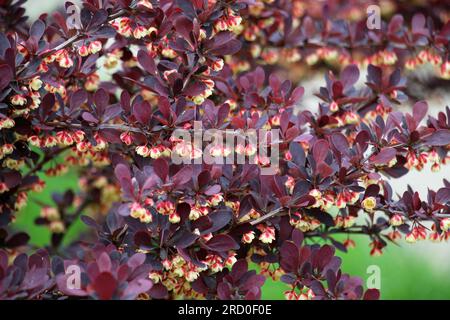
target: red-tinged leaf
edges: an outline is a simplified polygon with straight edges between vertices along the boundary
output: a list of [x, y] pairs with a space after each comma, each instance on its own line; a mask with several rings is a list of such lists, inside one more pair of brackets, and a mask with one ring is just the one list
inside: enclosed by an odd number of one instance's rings
[[338, 99], [343, 96], [343, 88], [344, 90], [343, 84], [339, 81], [337, 81], [333, 83], [332, 88], [333, 95], [333, 99]]
[[159, 178], [154, 174], [147, 178], [143, 186], [142, 187], [142, 191], [149, 190], [151, 189], [158, 184], [159, 180]]
[[380, 294], [379, 290], [375, 289], [369, 289], [364, 293], [363, 300], [379, 300], [380, 296]]
[[388, 26], [388, 33], [392, 33], [393, 34], [398, 32], [404, 25], [404, 20], [402, 15], [398, 14], [397, 14], [393, 16]]
[[425, 16], [421, 13], [418, 13], [414, 15], [412, 19], [412, 33], [415, 35], [426, 35], [428, 34], [428, 30], [426, 27], [426, 20]]
[[292, 232], [292, 240], [295, 245], [299, 248], [301, 247], [304, 239], [304, 233], [299, 230], [295, 228], [294, 229]]
[[315, 34], [316, 30], [313, 19], [309, 16], [306, 16], [303, 20], [302, 28], [304, 35], [308, 38], [313, 38], [313, 37]]
[[434, 201], [437, 203], [442, 204], [447, 204], [450, 200], [450, 188], [442, 188], [437, 191]]
[[378, 67], [371, 64], [368, 67], [368, 71], [367, 80], [372, 83], [375, 84], [376, 88], [374, 89], [380, 89], [382, 78], [382, 69], [379, 67]]
[[120, 181], [125, 179], [126, 180], [130, 180], [131, 182], [131, 173], [128, 167], [129, 166], [127, 166], [123, 164], [118, 164], [115, 169], [115, 174], [118, 180]]
[[364, 198], [371, 197], [377, 197], [380, 191], [380, 187], [379, 186], [375, 184], [370, 184], [366, 189], [364, 196]]
[[206, 230], [202, 230], [202, 235], [205, 234], [215, 232], [225, 227], [230, 222], [232, 218], [232, 214], [231, 210], [228, 208], [226, 209], [220, 209], [213, 212], [208, 215], [208, 217], [212, 222], [212, 226]]
[[290, 141], [295, 139], [298, 135], [299, 133], [299, 129], [295, 126], [288, 129], [287, 130], [285, 136], [286, 141]]
[[209, 289], [203, 280], [203, 279], [204, 278], [200, 277], [193, 282], [191, 282], [191, 286], [194, 291], [201, 294], [205, 294], [206, 295], [209, 291]]
[[175, 123], [177, 125], [179, 125], [189, 121], [193, 120], [195, 116], [195, 112], [196, 113], [194, 109], [188, 109], [190, 110], [185, 110], [177, 119]]
[[289, 99], [287, 103], [288, 106], [293, 105], [298, 103], [299, 101], [303, 96], [305, 91], [304, 87], [296, 87], [291, 94]]
[[341, 154], [348, 155], [349, 151], [349, 145], [346, 137], [341, 133], [335, 132], [337, 133], [333, 133], [331, 137], [331, 141], [333, 145]]
[[151, 106], [147, 101], [144, 101], [136, 103], [133, 106], [133, 114], [140, 123], [144, 125], [148, 125], [150, 121], [152, 113], [151, 112]]
[[415, 121], [416, 121], [418, 125], [423, 118], [424, 118], [428, 111], [428, 105], [426, 101], [420, 101], [416, 103], [415, 103], [413, 107], [413, 117]]
[[162, 299], [166, 298], [168, 294], [168, 290], [167, 289], [164, 285], [160, 283], [155, 283], [151, 289], [150, 288], [149, 295], [154, 299]]
[[[245, 296], [245, 300], [260, 300], [261, 298], [261, 289], [260, 287], [254, 286], [246, 292]], [[254, 277], [255, 279], [253, 280], [257, 280], [260, 279], [260, 281], [258, 282], [262, 282], [261, 286], [265, 281], [265, 277], [263, 276], [258, 275]], [[255, 278], [256, 277], [258, 278]]]
[[345, 89], [349, 88], [355, 84], [358, 81], [360, 74], [358, 67], [356, 65], [352, 64], [344, 68], [340, 75], [340, 79]]
[[160, 97], [159, 100], [158, 108], [161, 113], [165, 119], [170, 120], [171, 118], [171, 109], [169, 100], [165, 97]]
[[70, 97], [70, 108], [73, 110], [75, 110], [79, 108], [82, 104], [86, 102], [88, 97], [86, 91], [82, 89], [75, 91]]
[[8, 172], [2, 172], [3, 177], [3, 181], [7, 186], [10, 190], [11, 189], [17, 186], [22, 182], [22, 178], [20, 173], [17, 171], [12, 171]]
[[305, 196], [301, 196], [298, 200], [295, 201], [293, 205], [298, 208], [305, 207], [307, 207], [314, 204], [316, 200], [315, 199], [313, 196], [309, 195], [303, 195]]
[[111, 270], [112, 265], [111, 260], [108, 254], [109, 253], [103, 252], [97, 260], [97, 264], [100, 272], [107, 272]]
[[211, 195], [218, 194], [220, 192], [221, 188], [222, 187], [218, 184], [215, 185], [207, 187], [203, 193], [206, 195], [213, 196]]
[[226, 234], [218, 234], [220, 235], [216, 235], [210, 240], [204, 244], [209, 250], [220, 252], [224, 252], [230, 250], [235, 250], [239, 249], [239, 244], [230, 236]]
[[305, 160], [306, 158], [305, 153], [303, 149], [299, 143], [295, 142], [291, 142], [289, 146], [289, 150], [292, 157], [292, 160], [297, 166], [302, 167], [305, 165]]
[[130, 104], [131, 100], [130, 94], [126, 91], [124, 90], [121, 95], [120, 98], [120, 104], [122, 108], [125, 112], [130, 112], [131, 108]]
[[239, 259], [233, 266], [230, 274], [233, 279], [234, 282], [236, 282], [240, 280], [248, 270], [248, 264], [246, 260], [244, 259]]
[[161, 180], [165, 181], [169, 173], [169, 165], [167, 161], [163, 158], [159, 158], [154, 161], [153, 166], [155, 172], [161, 179]]
[[282, 178], [281, 177], [273, 175], [272, 178], [271, 180], [270, 178], [270, 185], [272, 190], [277, 197], [280, 198], [286, 195], [286, 189], [283, 183], [280, 178]]
[[40, 40], [44, 34], [45, 30], [45, 24], [42, 20], [38, 19], [31, 25], [29, 35], [31, 36], [29, 37], [33, 37], [37, 40]]
[[322, 139], [323, 140], [319, 140], [314, 144], [313, 151], [313, 156], [316, 163], [319, 163], [324, 161], [328, 153], [329, 149], [329, 145], [327, 141]]
[[227, 300], [231, 299], [231, 290], [229, 284], [224, 282], [222, 282], [218, 284], [217, 289], [218, 298], [221, 300]]
[[446, 146], [450, 144], [450, 130], [446, 129], [439, 129], [429, 136], [424, 138], [422, 142], [426, 145], [435, 146]]
[[96, 106], [98, 110], [103, 110], [105, 109], [109, 102], [109, 95], [105, 89], [101, 88], [99, 90], [95, 92], [94, 97], [94, 101]]
[[185, 184], [191, 180], [193, 175], [193, 169], [191, 166], [187, 166], [185, 167], [184, 167], [179, 171], [172, 177], [172, 182], [174, 183], [175, 187], [184, 185]]
[[92, 284], [92, 287], [95, 292], [100, 300], [110, 300], [112, 299], [115, 292], [118, 284], [116, 279], [115, 279], [111, 273], [107, 272], [102, 272], [97, 276]]
[[203, 93], [206, 88], [206, 86], [203, 82], [199, 81], [190, 81], [192, 82], [188, 83], [186, 87], [184, 88], [183, 93], [188, 96], [196, 96], [202, 93]]
[[317, 266], [320, 268], [318, 269], [323, 269], [331, 260], [333, 257], [335, 252], [334, 247], [327, 245], [325, 245], [320, 248], [318, 253], [317, 256]]
[[5, 64], [0, 66], [0, 91], [6, 88], [14, 77], [10, 67], [9, 66]]
[[317, 166], [316, 172], [324, 179], [328, 177], [333, 174], [334, 170], [328, 165], [324, 162], [320, 162]]
[[230, 40], [230, 41], [223, 45], [218, 47], [214, 47], [214, 49], [210, 50], [209, 53], [215, 55], [220, 55], [218, 56], [225, 55], [231, 55], [236, 53], [240, 50], [242, 45], [241, 41], [234, 39]]
[[139, 63], [144, 69], [146, 71], [150, 74], [155, 75], [156, 73], [156, 65], [154, 60], [149, 54], [146, 50], [140, 50], [137, 55], [137, 59]]
[[220, 32], [215, 35], [211, 40], [209, 40], [205, 43], [205, 47], [209, 49], [212, 49], [220, 47], [227, 44], [229, 42], [235, 38], [235, 36], [232, 32], [224, 31], [225, 32]]
[[383, 165], [388, 163], [396, 157], [396, 151], [394, 148], [390, 147], [385, 147], [377, 154], [370, 157], [370, 162], [377, 165]]
[[299, 265], [299, 250], [297, 246], [297, 245], [290, 241], [285, 241], [281, 247], [280, 250], [280, 265], [284, 271], [296, 273]]
[[124, 298], [126, 299], [130, 299], [134, 300], [140, 294], [147, 292], [152, 288], [153, 284], [150, 280], [144, 279], [135, 279], [129, 283], [128, 284], [123, 294]]
[[266, 278], [262, 275], [255, 274], [247, 278], [244, 284], [240, 285], [240, 289], [243, 291], [249, 291], [251, 292], [256, 289], [259, 290], [261, 286], [262, 287], [265, 282]]
[[240, 181], [242, 185], [243, 184], [249, 181], [258, 176], [258, 166], [253, 164], [245, 164], [244, 163]]
[[83, 112], [82, 114], [82, 118], [86, 121], [92, 123], [97, 123], [100, 121], [91, 113], [87, 112]]
[[357, 135], [355, 139], [355, 141], [359, 146], [362, 152], [364, 152], [367, 148], [370, 141], [370, 135], [368, 131], [364, 130], [361, 130]]
[[185, 16], [180, 16], [175, 20], [174, 25], [177, 33], [181, 35], [185, 40], [190, 41], [191, 36], [191, 32], [193, 29], [193, 24], [191, 20], [190, 20]]

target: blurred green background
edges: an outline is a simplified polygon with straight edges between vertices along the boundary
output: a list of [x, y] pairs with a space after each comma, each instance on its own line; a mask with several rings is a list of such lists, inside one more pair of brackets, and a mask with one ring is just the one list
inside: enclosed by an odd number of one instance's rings
[[[412, 245], [404, 243], [399, 246], [389, 245], [381, 257], [370, 257], [369, 252], [369, 241], [363, 235], [353, 238], [357, 244], [356, 248], [352, 249], [347, 253], [338, 253], [342, 258], [344, 272], [360, 277], [365, 280], [371, 275], [367, 273], [367, 268], [371, 265], [378, 265], [381, 271], [381, 299], [450, 299], [450, 247], [448, 243], [437, 244], [426, 241]], [[35, 201], [51, 204], [51, 192], [62, 192], [68, 188], [78, 189], [76, 173], [72, 171], [63, 176], [50, 178], [41, 176], [46, 182], [47, 186], [42, 193], [30, 193], [28, 205], [19, 214], [15, 226], [19, 230], [25, 230], [31, 234], [31, 243], [37, 246], [43, 246], [49, 243], [50, 234], [46, 228], [34, 225], [34, 219], [40, 214], [40, 207]], [[284, 299], [283, 293], [288, 287], [280, 282], [275, 282], [269, 279], [263, 289], [263, 299]], [[83, 224], [79, 221], [70, 228], [67, 242], [73, 240], [84, 228]]]

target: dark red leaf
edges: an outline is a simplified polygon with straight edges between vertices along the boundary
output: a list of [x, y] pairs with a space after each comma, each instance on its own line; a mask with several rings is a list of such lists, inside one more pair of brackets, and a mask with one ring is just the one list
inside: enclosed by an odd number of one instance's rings
[[107, 272], [102, 272], [97, 276], [92, 284], [92, 287], [95, 292], [100, 300], [110, 300], [112, 299], [118, 284], [116, 279], [113, 277], [111, 273]]
[[395, 158], [396, 154], [396, 150], [394, 148], [390, 147], [385, 147], [377, 154], [370, 157], [370, 161], [374, 164], [379, 165], [383, 165], [388, 163]]
[[216, 235], [204, 245], [210, 250], [215, 251], [222, 252], [230, 250], [235, 250], [239, 249], [239, 245], [231, 236], [224, 234], [218, 234], [220, 235]]

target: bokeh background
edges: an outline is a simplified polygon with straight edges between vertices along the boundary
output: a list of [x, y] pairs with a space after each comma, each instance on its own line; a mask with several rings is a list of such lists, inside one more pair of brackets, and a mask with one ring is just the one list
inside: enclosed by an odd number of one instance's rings
[[[381, 257], [370, 257], [369, 252], [369, 241], [363, 236], [353, 238], [358, 246], [347, 253], [339, 253], [343, 261], [343, 270], [352, 275], [358, 276], [365, 280], [371, 275], [366, 272], [368, 267], [374, 265], [379, 266], [381, 273], [381, 299], [450, 299], [450, 243], [433, 243], [425, 241], [414, 244], [399, 243], [399, 246], [389, 245]], [[15, 227], [19, 230], [26, 230], [31, 236], [31, 244], [37, 246], [44, 246], [49, 243], [50, 237], [49, 231], [45, 228], [34, 225], [34, 221], [40, 214], [40, 203], [52, 204], [50, 199], [52, 192], [62, 192], [69, 188], [78, 190], [78, 181], [75, 169], [61, 177], [50, 178], [43, 175], [41, 177], [48, 184], [44, 192], [30, 194], [29, 204], [19, 214]], [[406, 176], [391, 183], [395, 191], [401, 194], [409, 183], [425, 197], [428, 187], [436, 189], [442, 186], [442, 178], [450, 179], [450, 166], [446, 166], [438, 173], [433, 173], [428, 166], [421, 172], [411, 172]], [[317, 100], [313, 95], [324, 82], [321, 75], [313, 76], [301, 83], [305, 88], [306, 94], [302, 101], [300, 108], [314, 109], [317, 105]], [[430, 106], [430, 114], [436, 114], [450, 104], [450, 94], [442, 90], [432, 90], [423, 93]], [[64, 0], [49, 0], [45, 1], [29, 0], [26, 6], [31, 19], [37, 18], [41, 13], [50, 12], [56, 7], [64, 5]], [[284, 299], [283, 292], [288, 288], [282, 283], [268, 280], [263, 289], [263, 299]], [[87, 230], [79, 220], [69, 230], [68, 242]], [[425, 71], [421, 77], [426, 79], [427, 75]], [[361, 75], [362, 81], [366, 76]]]

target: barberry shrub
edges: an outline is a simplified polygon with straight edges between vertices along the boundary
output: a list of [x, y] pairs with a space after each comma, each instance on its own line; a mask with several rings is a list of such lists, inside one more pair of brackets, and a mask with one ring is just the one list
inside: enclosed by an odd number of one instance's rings
[[[450, 137], [450, 108], [443, 106], [436, 117], [427, 116], [427, 101], [416, 101], [408, 95], [407, 77], [424, 67], [445, 86], [450, 78], [450, 28], [448, 8], [439, 1], [407, 3], [387, 0], [382, 2], [380, 27], [368, 29], [365, 1], [235, 0], [85, 0], [79, 8], [68, 1], [64, 10], [42, 15], [34, 22], [27, 22], [22, 0], [2, 0], [0, 8], [0, 299], [53, 299], [68, 298], [119, 299], [260, 299], [262, 286], [268, 277], [286, 283], [286, 299], [378, 299], [379, 291], [365, 288], [362, 280], [344, 273], [334, 250], [346, 251], [355, 245], [354, 235], [366, 235], [371, 241], [370, 255], [380, 255], [389, 241], [447, 240], [450, 235], [450, 182], [444, 180], [442, 188], [430, 189], [424, 199], [410, 187], [393, 191], [388, 181], [430, 164], [435, 172], [449, 161]], [[30, 236], [22, 231], [11, 234], [17, 212], [27, 204], [27, 193], [45, 189], [44, 176], [62, 175], [70, 170], [79, 176], [80, 191], [67, 190], [53, 195], [54, 204], [44, 204], [36, 223], [51, 231], [51, 243], [40, 250], [27, 245]], [[210, 150], [174, 135], [175, 131], [195, 132], [195, 125], [218, 131], [230, 130], [238, 136], [251, 130], [266, 133], [256, 144], [247, 139], [230, 147], [216, 144]], [[325, 85], [314, 91], [320, 101], [317, 108], [305, 109], [301, 102], [305, 89], [294, 84], [325, 69]], [[92, 230], [70, 245], [65, 242], [67, 232], [79, 218]], [[214, 158], [242, 155], [244, 162], [208, 162], [201, 160], [206, 153]], [[269, 147], [270, 157], [256, 153], [263, 141]], [[270, 174], [263, 170], [272, 165], [273, 155], [278, 161]], [[177, 156], [193, 161], [178, 163]], [[282, 80], [283, 74], [293, 81]]]

